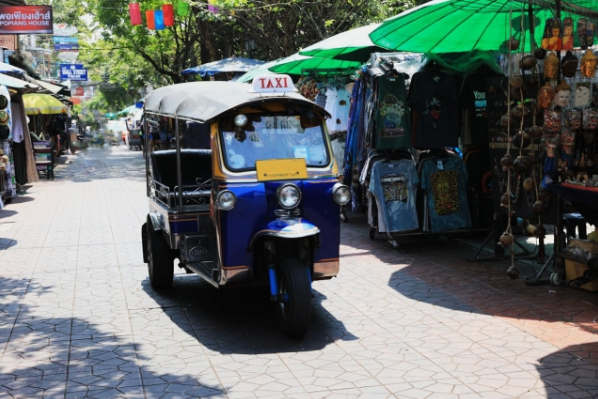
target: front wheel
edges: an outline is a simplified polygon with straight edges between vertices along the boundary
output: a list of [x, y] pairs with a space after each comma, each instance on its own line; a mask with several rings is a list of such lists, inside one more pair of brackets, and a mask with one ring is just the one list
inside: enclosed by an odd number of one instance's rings
[[293, 258], [285, 258], [280, 263], [278, 269], [279, 274], [278, 281], [279, 300], [277, 304], [276, 312], [279, 326], [284, 334], [290, 337], [302, 337], [306, 332], [311, 320], [312, 305], [311, 302], [311, 290], [310, 279], [308, 275], [309, 270], [299, 259]]
[[170, 248], [160, 231], [155, 231], [148, 215], [146, 226], [147, 238], [146, 236], [147, 248], [147, 253], [145, 254], [147, 258], [149, 276], [152, 287], [157, 290], [162, 289], [167, 289], [172, 287], [174, 275], [174, 259]]

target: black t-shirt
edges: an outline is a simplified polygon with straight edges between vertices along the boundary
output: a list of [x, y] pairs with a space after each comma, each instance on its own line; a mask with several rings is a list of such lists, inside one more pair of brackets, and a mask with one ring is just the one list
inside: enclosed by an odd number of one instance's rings
[[421, 149], [449, 147], [457, 147], [459, 131], [459, 104], [457, 96], [457, 85], [453, 75], [439, 70], [433, 70], [416, 73], [412, 78], [408, 99], [412, 112], [412, 143], [414, 148]]
[[488, 145], [489, 141], [488, 120], [488, 101], [486, 92], [488, 87], [486, 83], [486, 79], [499, 76], [490, 70], [485, 72], [478, 72], [468, 76], [465, 80], [464, 86], [461, 95], [462, 106], [466, 109], [468, 126], [469, 131], [467, 135], [470, 139], [464, 144], [483, 145]]

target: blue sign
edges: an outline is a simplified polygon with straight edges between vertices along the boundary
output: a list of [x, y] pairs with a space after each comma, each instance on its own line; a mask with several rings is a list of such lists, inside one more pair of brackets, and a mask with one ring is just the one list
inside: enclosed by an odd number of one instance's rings
[[60, 64], [60, 73], [61, 79], [65, 80], [78, 81], [88, 81], [87, 73], [87, 69], [83, 68], [83, 64]]
[[57, 51], [71, 51], [80, 49], [78, 44], [68, 44], [62, 43], [56, 44], [55, 42], [54, 46], [54, 50]]
[[53, 36], [53, 42], [57, 44], [78, 44], [78, 38], [76, 37], [56, 36]]

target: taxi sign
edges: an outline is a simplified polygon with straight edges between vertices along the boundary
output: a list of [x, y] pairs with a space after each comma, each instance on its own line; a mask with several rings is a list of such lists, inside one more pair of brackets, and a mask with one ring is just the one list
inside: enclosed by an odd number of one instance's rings
[[260, 93], [277, 93], [292, 92], [297, 91], [293, 83], [292, 79], [289, 75], [281, 74], [272, 74], [268, 75], [259, 75], [253, 78], [253, 92]]

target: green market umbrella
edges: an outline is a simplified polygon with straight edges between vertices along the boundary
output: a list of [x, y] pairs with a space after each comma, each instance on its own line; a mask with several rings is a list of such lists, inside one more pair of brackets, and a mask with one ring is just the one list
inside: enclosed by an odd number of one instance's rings
[[340, 73], [354, 71], [360, 68], [362, 64], [361, 62], [337, 60], [336, 59], [316, 57], [304, 56], [297, 53], [281, 60], [275, 65], [269, 68], [269, 70], [276, 73], [302, 75], [307, 73], [322, 74], [337, 72]]
[[384, 52], [389, 51], [385, 48], [374, 44], [369, 37], [370, 33], [380, 26], [380, 24], [373, 24], [349, 30], [330, 37], [305, 48], [299, 51], [299, 55], [327, 58], [332, 58], [340, 60], [355, 61], [365, 62], [369, 60], [370, 54], [376, 52]]
[[[530, 52], [528, 4], [514, 0], [436, 0], [404, 12], [386, 20], [370, 34], [371, 42], [395, 51], [405, 51], [427, 53], [441, 53], [464, 52], [476, 50], [506, 52], [506, 42], [510, 37], [510, 24], [514, 39], [522, 41], [522, 24], [525, 37], [525, 51]], [[552, 10], [533, 5], [533, 14], [536, 27], [534, 37], [536, 45], [540, 45], [546, 19], [554, 16]], [[561, 14], [561, 20], [567, 16], [575, 16], [564, 10]]]
[[234, 81], [241, 83], [251, 82], [255, 76], [263, 74], [270, 74], [271, 72], [269, 68], [278, 64], [281, 60], [285, 60], [282, 57], [282, 59], [271, 61], [261, 65], [257, 68], [251, 70], [242, 75]]
[[134, 105], [130, 105], [132, 106], [129, 106], [119, 112], [115, 114], [115, 116], [126, 115], [127, 115], [130, 113], [134, 113], [139, 109]]

